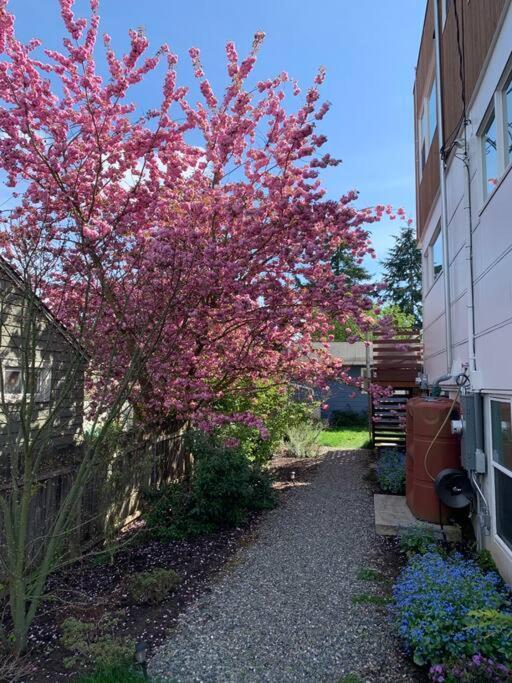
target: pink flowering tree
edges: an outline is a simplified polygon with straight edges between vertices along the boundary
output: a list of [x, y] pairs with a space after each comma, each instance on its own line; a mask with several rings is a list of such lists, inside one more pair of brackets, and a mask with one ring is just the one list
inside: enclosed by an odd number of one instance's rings
[[[128, 52], [117, 56], [104, 35], [106, 60], [97, 65], [93, 56], [99, 32], [98, 0], [91, 0], [88, 18], [76, 18], [72, 0], [59, 0], [66, 33], [61, 51], [45, 50], [36, 38], [25, 45], [17, 39], [6, 0], [0, 0], [0, 164], [17, 204], [3, 215], [0, 236], [2, 255], [17, 271], [32, 293], [44, 301], [86, 352], [90, 419], [98, 425], [96, 440], [87, 445], [73, 484], [35, 559], [27, 550], [26, 533], [32, 486], [44, 464], [27, 440], [23, 457], [11, 463], [12, 495], [1, 499], [10, 547], [2, 567], [9, 577], [11, 610], [18, 650], [25, 647], [28, 628], [41, 602], [46, 579], [63, 547], [63, 541], [109, 423], [116, 419], [127, 400], [133, 405], [138, 421], [149, 431], [172, 431], [189, 422], [205, 428], [229, 420], [255, 421], [250, 415], [221, 415], [213, 408], [226, 393], [271, 381], [322, 383], [334, 375], [348, 379], [341, 362], [312, 344], [319, 339], [327, 343], [334, 321], [366, 330], [374, 324], [373, 287], [332, 271], [330, 257], [341, 247], [359, 263], [372, 251], [367, 227], [391, 208], [357, 209], [353, 190], [337, 200], [327, 199], [320, 178], [322, 169], [340, 163], [323, 150], [327, 138], [318, 131], [330, 105], [319, 98], [324, 70], [304, 94], [286, 73], [258, 82], [253, 73], [263, 34], [257, 32], [249, 56], [240, 59], [232, 42], [227, 45], [227, 88], [215, 94], [203, 71], [197, 48], [189, 50], [202, 98], [196, 103], [176, 79], [177, 58], [166, 44], [151, 54], [143, 32], [130, 31]], [[164, 65], [161, 99], [153, 110], [139, 111], [131, 91], [147, 74]], [[77, 368], [70, 367], [70, 380], [61, 391], [70, 391]]]

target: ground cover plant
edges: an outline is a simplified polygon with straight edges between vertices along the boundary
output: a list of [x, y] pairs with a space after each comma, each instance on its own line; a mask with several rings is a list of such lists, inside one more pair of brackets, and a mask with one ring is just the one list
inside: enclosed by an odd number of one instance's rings
[[410, 558], [418, 554], [424, 554], [428, 552], [443, 552], [443, 548], [438, 543], [432, 530], [427, 527], [418, 525], [400, 530], [399, 543], [400, 549]]
[[128, 591], [135, 602], [143, 604], [146, 603], [157, 604], [168, 597], [169, 593], [174, 590], [181, 580], [177, 573], [171, 569], [159, 568], [132, 574], [128, 579]]
[[457, 663], [477, 654], [505, 665], [510, 663], [511, 650], [510, 639], [510, 616], [511, 604], [500, 577], [493, 572], [483, 572], [474, 561], [456, 553], [442, 555], [437, 552], [428, 551], [424, 554], [415, 553], [400, 574], [394, 586], [392, 610], [398, 632], [416, 663], [433, 665]]
[[435, 683], [496, 683], [500, 681], [510, 681], [512, 674], [512, 669], [506, 665], [477, 653], [471, 657], [467, 656], [462, 657], [454, 663], [450, 664], [438, 664], [430, 667], [429, 674], [431, 680]]
[[388, 493], [401, 495], [405, 493], [405, 468], [406, 456], [402, 449], [381, 449], [376, 465], [376, 471], [379, 484], [383, 492]]
[[78, 683], [140, 683], [144, 681], [147, 683], [159, 683], [153, 678], [149, 679], [141, 670], [133, 666], [117, 667], [103, 668], [91, 674], [83, 675], [78, 679]]
[[133, 660], [135, 648], [135, 642], [118, 634], [120, 618], [117, 614], [104, 615], [101, 619], [94, 621], [85, 621], [72, 617], [66, 618], [61, 627], [62, 632], [61, 643], [71, 654], [64, 659], [64, 664], [67, 668], [80, 669], [95, 669], [101, 667], [113, 667], [126, 665]]

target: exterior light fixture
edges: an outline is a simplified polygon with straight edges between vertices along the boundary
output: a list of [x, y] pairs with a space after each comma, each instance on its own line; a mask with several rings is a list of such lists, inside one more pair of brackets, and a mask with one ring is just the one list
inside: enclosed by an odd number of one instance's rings
[[294, 483], [296, 474], [295, 471], [291, 471], [290, 474], [290, 479], [292, 483]]

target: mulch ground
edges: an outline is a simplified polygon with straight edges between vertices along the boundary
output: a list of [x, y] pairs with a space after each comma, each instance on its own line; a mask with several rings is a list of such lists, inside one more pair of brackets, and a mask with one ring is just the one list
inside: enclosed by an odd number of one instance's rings
[[[240, 546], [251, 542], [257, 532], [260, 519], [265, 513], [251, 515], [243, 527], [221, 530], [214, 534], [189, 540], [163, 542], [145, 539], [143, 534], [138, 534], [137, 523], [123, 535], [123, 546], [133, 535], [133, 542], [117, 552], [113, 563], [98, 564], [99, 556], [94, 555], [53, 576], [49, 584], [49, 595], [31, 629], [27, 659], [34, 673], [23, 679], [27, 683], [37, 683], [48, 680], [57, 682], [73, 679], [77, 675], [64, 667], [63, 660], [72, 653], [59, 645], [62, 622], [71, 616], [84, 621], [97, 621], [105, 614], [118, 613], [120, 617], [118, 634], [136, 641], [144, 641], [148, 644], [150, 656], [153, 649], [162, 643], [173, 629], [179, 616], [189, 604], [206, 592], [214, 575], [225, 567]], [[126, 589], [127, 578], [133, 573], [158, 567], [173, 568], [183, 580], [168, 599], [155, 606], [134, 604]], [[300, 460], [282, 457], [275, 457], [270, 465], [280, 497], [286, 497], [289, 491], [308, 484], [322, 458]]]

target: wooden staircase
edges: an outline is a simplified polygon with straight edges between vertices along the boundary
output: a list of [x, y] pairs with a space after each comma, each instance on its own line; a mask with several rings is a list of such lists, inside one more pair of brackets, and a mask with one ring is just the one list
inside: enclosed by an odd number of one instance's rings
[[422, 359], [423, 347], [420, 333], [416, 330], [398, 330], [391, 339], [376, 334], [373, 340], [373, 359], [371, 367], [371, 383], [391, 389], [391, 395], [373, 401], [370, 408], [370, 414], [372, 429], [372, 436], [375, 447], [390, 446], [405, 446], [406, 424], [406, 406], [408, 399], [420, 392], [416, 384], [416, 377], [422, 370]]

